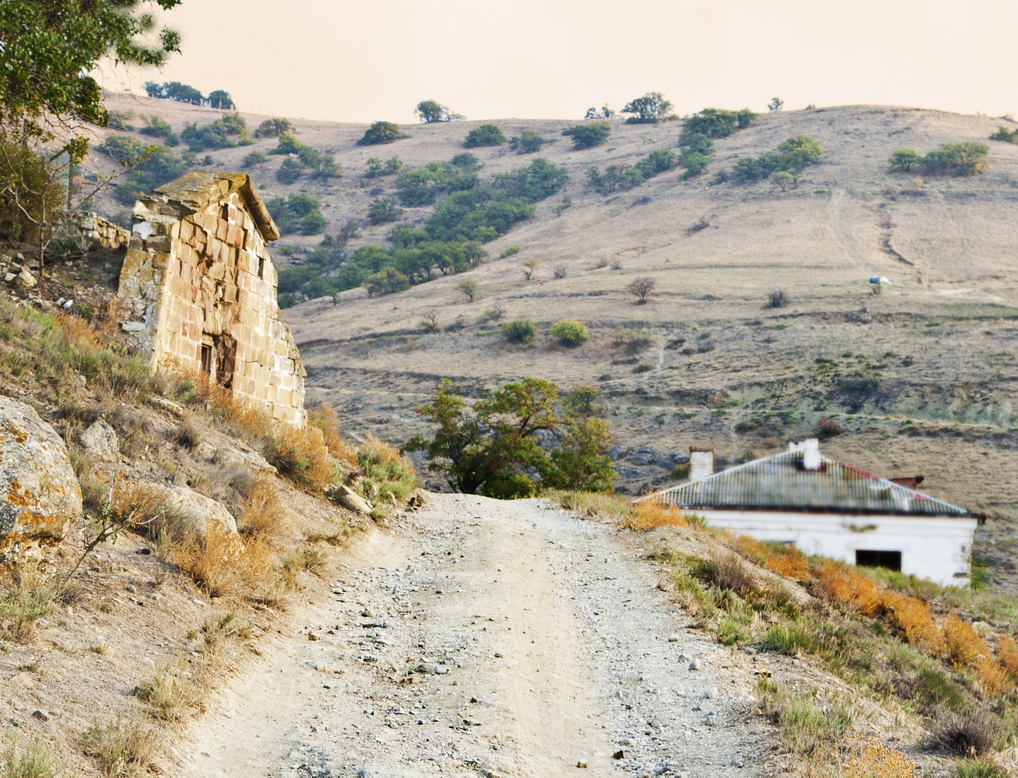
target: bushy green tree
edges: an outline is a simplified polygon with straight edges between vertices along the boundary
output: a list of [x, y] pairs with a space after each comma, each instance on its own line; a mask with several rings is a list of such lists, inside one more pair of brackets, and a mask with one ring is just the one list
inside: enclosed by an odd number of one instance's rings
[[941, 175], [970, 176], [985, 172], [989, 147], [984, 143], [973, 141], [960, 142], [962, 143], [945, 144], [923, 156], [920, 161], [925, 173], [929, 175]]
[[214, 90], [209, 95], [207, 99], [211, 108], [227, 110], [235, 110], [236, 106], [230, 94], [224, 90]]
[[[306, 194], [292, 194], [287, 198], [277, 197], [268, 201], [266, 205], [281, 235], [296, 233], [307, 234], [319, 234], [323, 231], [325, 224], [324, 217], [320, 210], [321, 201], [319, 197]], [[285, 291], [295, 291], [289, 288]]]
[[562, 131], [562, 135], [572, 138], [574, 149], [579, 150], [593, 148], [606, 143], [611, 131], [609, 122], [594, 122], [586, 124], [577, 125]]
[[906, 148], [894, 151], [889, 159], [888, 172], [905, 172], [910, 170], [920, 162], [920, 156], [915, 150]]
[[394, 267], [388, 266], [368, 276], [362, 284], [370, 297], [401, 292], [410, 288], [409, 278]]
[[366, 163], [366, 170], [362, 177], [368, 179], [398, 174], [402, 171], [404, 165], [398, 156], [394, 156], [384, 161], [378, 158], [369, 158]]
[[522, 344], [529, 344], [536, 338], [537, 332], [537, 326], [530, 318], [517, 318], [501, 325], [501, 332], [504, 338], [511, 343]]
[[433, 100], [420, 101], [416, 107], [414, 112], [420, 119], [422, 123], [430, 123], [456, 121], [464, 120], [466, 117]]
[[734, 111], [712, 108], [706, 108], [685, 120], [680, 137], [680, 145], [686, 145], [685, 140], [695, 135], [701, 135], [711, 139], [719, 139], [729, 136], [739, 128], [740, 113]]
[[58, 172], [45, 155], [36, 153], [22, 143], [5, 139], [0, 134], [0, 240], [40, 241], [44, 236], [47, 225], [55, 221], [53, 217], [65, 203], [65, 191], [58, 178]]
[[284, 134], [295, 135], [295, 127], [289, 120], [282, 118], [265, 119], [259, 126], [255, 133], [255, 137], [277, 137]]
[[493, 124], [483, 124], [470, 130], [467, 135], [463, 145], [467, 148], [498, 146], [506, 143], [507, 139], [498, 126]]
[[180, 134], [180, 139], [195, 153], [209, 149], [231, 148], [243, 145], [250, 145], [250, 138], [244, 119], [237, 114], [231, 114], [199, 128], [196, 123], [188, 124]]
[[586, 171], [587, 187], [606, 196], [617, 190], [625, 191], [640, 185], [647, 180], [675, 168], [680, 158], [671, 151], [664, 148], [651, 153], [631, 166], [621, 164], [609, 165], [603, 172], [594, 165]]
[[398, 201], [393, 197], [382, 197], [374, 199], [369, 205], [368, 210], [369, 221], [374, 225], [382, 224], [396, 221], [403, 215], [403, 210], [400, 206]]
[[1000, 126], [998, 130], [989, 136], [989, 140], [994, 140], [1014, 143], [1018, 143], [1018, 129], [1009, 131], [1006, 127]]
[[589, 339], [589, 334], [587, 326], [580, 321], [569, 319], [561, 320], [553, 324], [550, 329], [550, 334], [555, 338], [563, 345], [572, 348], [580, 345]]
[[243, 158], [242, 163], [242, 167], [246, 169], [258, 165], [263, 164], [268, 161], [268, 157], [263, 153], [256, 151], [252, 151]]
[[375, 145], [391, 143], [401, 139], [409, 137], [407, 134], [403, 133], [398, 124], [385, 121], [375, 121], [357, 142], [357, 145]]
[[525, 377], [521, 382], [506, 384], [489, 398], [476, 402], [471, 410], [460, 397], [454, 394], [450, 380], [443, 378], [433, 401], [416, 409], [417, 414], [438, 426], [433, 436], [416, 436], [405, 445], [406, 449], [426, 451], [433, 467], [444, 468], [450, 486], [457, 491], [505, 499], [531, 497], [549, 488], [611, 491], [611, 481], [617, 476], [606, 451], [611, 439], [606, 423], [596, 418], [579, 419], [564, 412], [559, 404], [559, 389], [554, 383]]
[[588, 109], [584, 117], [586, 119], [609, 119], [615, 117], [616, 112], [606, 104], [604, 104], [599, 111], [595, 106]]
[[509, 141], [509, 146], [511, 150], [515, 151], [519, 154], [538, 153], [544, 145], [556, 142], [554, 139], [543, 138], [534, 130], [527, 129], [521, 132], [520, 136], [513, 136]]
[[631, 115], [626, 123], [656, 123], [671, 117], [673, 105], [659, 92], [649, 92], [641, 97], [631, 101], [622, 109], [622, 113]]
[[495, 174], [492, 178], [492, 188], [504, 191], [527, 202], [536, 203], [559, 192], [564, 186], [569, 176], [567, 167], [557, 166], [542, 158], [535, 160], [527, 167], [506, 173]]
[[777, 112], [781, 110], [784, 104], [784, 100], [778, 97], [773, 97], [768, 104], [768, 108], [770, 112]]
[[151, 81], [144, 84], [144, 88], [149, 97], [164, 99], [195, 105], [202, 105], [204, 98], [203, 94], [198, 89], [180, 82], [173, 81], [160, 84]]
[[757, 157], [745, 157], [738, 160], [732, 170], [733, 177], [737, 182], [746, 183], [770, 177], [772, 173], [784, 171], [798, 175], [805, 167], [817, 163], [823, 154], [822, 148], [815, 138], [805, 135], [798, 135], [779, 144], [776, 151], [767, 153]]
[[450, 162], [455, 167], [459, 170], [461, 175], [470, 175], [475, 173], [481, 169], [482, 164], [474, 154], [467, 152], [463, 152], [454, 156]]
[[775, 171], [769, 175], [770, 181], [784, 191], [794, 187], [796, 183], [796, 177], [791, 173], [787, 171]]

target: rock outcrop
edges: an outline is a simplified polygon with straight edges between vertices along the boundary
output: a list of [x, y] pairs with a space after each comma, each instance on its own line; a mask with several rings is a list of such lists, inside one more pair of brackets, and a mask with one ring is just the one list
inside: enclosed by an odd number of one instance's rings
[[26, 559], [41, 559], [64, 538], [74, 522], [82, 517], [82, 495], [64, 443], [57, 433], [29, 406], [6, 397], [0, 397], [0, 566], [7, 566]]

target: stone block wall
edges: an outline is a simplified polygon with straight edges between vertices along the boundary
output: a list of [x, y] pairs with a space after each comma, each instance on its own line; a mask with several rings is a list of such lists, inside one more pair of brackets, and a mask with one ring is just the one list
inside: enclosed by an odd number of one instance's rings
[[131, 242], [122, 270], [118, 295], [123, 302], [122, 326], [151, 357], [152, 368], [177, 368], [204, 373], [240, 398], [264, 407], [275, 420], [304, 425], [304, 367], [287, 325], [281, 319], [276, 297], [278, 278], [265, 243], [278, 237], [278, 232], [247, 175], [191, 173], [159, 189], [136, 204]]
[[82, 213], [72, 213], [72, 222], [79, 232], [83, 245], [86, 249], [101, 248], [120, 248], [127, 247], [130, 242], [131, 233], [125, 229], [108, 221], [98, 214], [92, 212]]

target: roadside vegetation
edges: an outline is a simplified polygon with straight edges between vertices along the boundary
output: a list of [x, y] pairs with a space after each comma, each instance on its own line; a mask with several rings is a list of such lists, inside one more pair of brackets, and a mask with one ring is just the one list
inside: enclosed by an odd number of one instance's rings
[[[663, 537], [652, 557], [665, 565], [675, 597], [724, 645], [803, 658], [847, 682], [872, 701], [908, 712], [927, 733], [920, 744], [928, 753], [957, 757], [956, 775], [1007, 775], [991, 761], [995, 754], [1018, 744], [1018, 722], [1012, 713], [1018, 700], [1018, 644], [1015, 639], [1018, 601], [982, 590], [942, 586], [883, 569], [858, 567], [820, 557], [810, 557], [791, 546], [762, 542], [707, 527], [700, 518], [650, 500], [631, 503], [608, 494], [560, 493], [556, 499], [568, 509], [637, 530], [674, 526], [676, 535]], [[853, 757], [839, 748], [852, 721], [852, 707], [847, 701], [792, 689], [764, 674], [759, 681], [760, 711], [774, 722], [785, 750], [823, 764], [899, 764], [904, 772], [847, 772], [851, 775], [913, 775], [914, 762], [873, 742]], [[682, 551], [691, 540], [698, 552]]]

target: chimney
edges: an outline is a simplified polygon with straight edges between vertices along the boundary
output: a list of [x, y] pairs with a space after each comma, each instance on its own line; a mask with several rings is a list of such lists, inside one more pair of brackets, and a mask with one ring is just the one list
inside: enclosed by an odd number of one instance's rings
[[700, 449], [696, 447], [690, 447], [690, 481], [698, 481], [714, 473], [714, 449]]
[[803, 466], [805, 470], [814, 471], [819, 470], [821, 461], [820, 459], [819, 444], [818, 438], [804, 440], [801, 445], [801, 449], [803, 452]]

